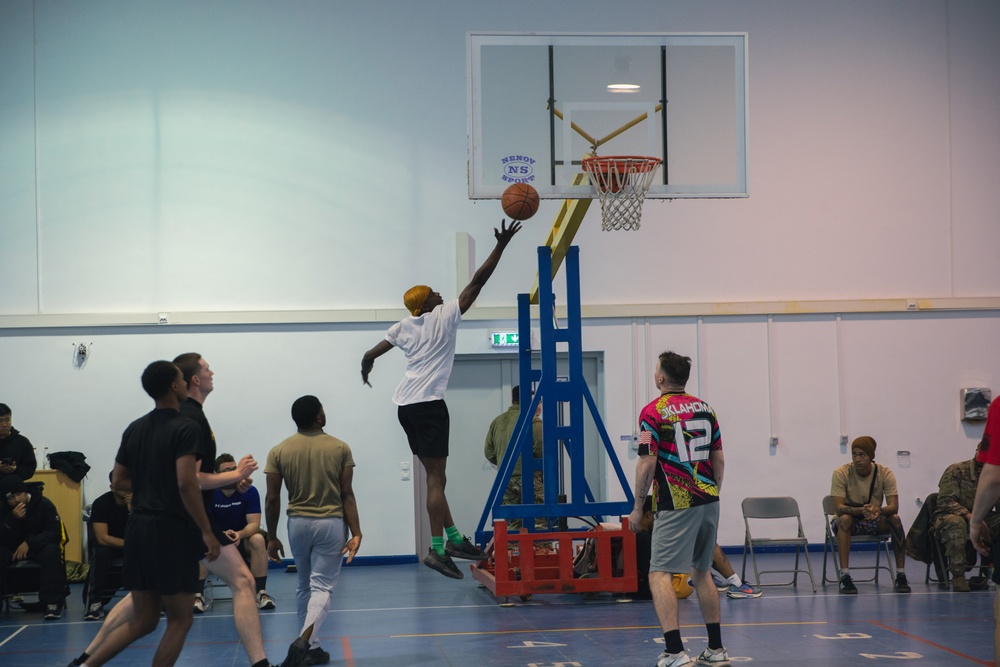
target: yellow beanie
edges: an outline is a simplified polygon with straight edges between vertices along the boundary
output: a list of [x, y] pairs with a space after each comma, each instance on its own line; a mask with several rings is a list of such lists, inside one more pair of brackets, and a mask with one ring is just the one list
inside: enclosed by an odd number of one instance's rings
[[413, 316], [418, 316], [424, 303], [431, 292], [431, 287], [424, 285], [416, 285], [408, 290], [404, 295], [404, 305]]

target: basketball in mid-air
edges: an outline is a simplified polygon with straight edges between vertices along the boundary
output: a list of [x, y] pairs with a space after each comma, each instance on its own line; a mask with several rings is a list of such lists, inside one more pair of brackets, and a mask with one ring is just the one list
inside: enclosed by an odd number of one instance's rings
[[513, 183], [503, 192], [501, 200], [502, 207], [506, 215], [513, 220], [525, 220], [533, 216], [539, 208], [540, 200], [537, 190], [528, 183]]

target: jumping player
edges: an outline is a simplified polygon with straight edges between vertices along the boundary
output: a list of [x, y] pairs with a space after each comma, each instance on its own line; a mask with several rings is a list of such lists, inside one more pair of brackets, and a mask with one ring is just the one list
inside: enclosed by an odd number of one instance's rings
[[487, 556], [458, 530], [454, 523], [445, 493], [447, 459], [449, 448], [449, 416], [444, 397], [453, 365], [457, 331], [461, 318], [471, 307], [497, 266], [506, 246], [522, 226], [513, 220], [508, 228], [503, 220], [500, 229], [494, 229], [497, 244], [456, 300], [445, 303], [439, 293], [425, 285], [414, 286], [404, 294], [404, 304], [412, 315], [390, 327], [384, 339], [363, 355], [361, 371], [362, 378], [366, 385], [376, 358], [398, 346], [406, 355], [407, 369], [393, 396], [393, 401], [398, 407], [398, 419], [406, 434], [410, 448], [425, 469], [427, 482], [427, 508], [433, 544], [423, 564], [449, 577], [459, 579], [464, 578], [451, 557], [480, 560]]

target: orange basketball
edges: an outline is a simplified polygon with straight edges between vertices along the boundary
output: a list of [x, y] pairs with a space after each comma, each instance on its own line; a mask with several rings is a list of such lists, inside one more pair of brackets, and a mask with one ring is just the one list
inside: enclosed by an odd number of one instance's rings
[[501, 200], [502, 207], [506, 215], [513, 220], [525, 220], [533, 216], [539, 208], [540, 200], [537, 190], [528, 183], [513, 183], [503, 192]]

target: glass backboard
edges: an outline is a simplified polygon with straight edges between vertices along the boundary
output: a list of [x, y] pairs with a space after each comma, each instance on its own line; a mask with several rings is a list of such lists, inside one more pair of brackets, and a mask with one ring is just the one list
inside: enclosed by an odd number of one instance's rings
[[575, 181], [583, 158], [596, 151], [599, 156], [636, 155], [660, 157], [663, 161], [646, 198], [747, 197], [747, 34], [531, 34], [469, 33], [468, 38], [469, 92], [469, 198], [499, 198], [505, 188], [515, 181], [530, 182], [543, 198], [591, 198], [594, 192], [586, 179]]

